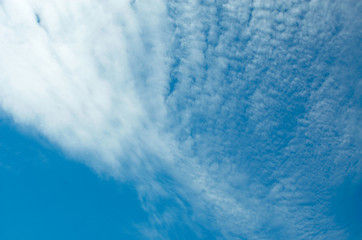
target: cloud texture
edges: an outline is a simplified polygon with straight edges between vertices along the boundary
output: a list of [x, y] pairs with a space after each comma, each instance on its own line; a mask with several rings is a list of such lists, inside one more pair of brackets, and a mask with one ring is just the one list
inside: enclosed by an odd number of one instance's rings
[[[123, 181], [133, 181], [137, 186], [143, 204], [151, 213], [150, 227], [141, 227], [148, 238], [168, 237], [168, 228], [180, 218], [191, 226], [197, 221], [216, 230], [215, 237], [230, 239], [349, 239], [351, 230], [335, 221], [335, 216], [329, 212], [333, 201], [334, 191], [348, 179], [355, 183], [360, 182], [361, 164], [361, 82], [361, 3], [357, 1], [230, 1], [179, 1], [51, 0], [2, 0], [0, 4], [0, 106], [17, 124], [34, 129], [69, 153], [100, 172], [104, 172]], [[154, 209], [160, 198], [172, 199], [178, 208], [170, 207], [160, 213]]]

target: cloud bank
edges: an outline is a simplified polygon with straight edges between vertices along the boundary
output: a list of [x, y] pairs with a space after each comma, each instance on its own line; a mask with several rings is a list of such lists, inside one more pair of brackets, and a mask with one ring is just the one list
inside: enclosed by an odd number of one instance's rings
[[[160, 0], [114, 1], [82, 0], [78, 1], [4, 0], [0, 2], [0, 73], [0, 106], [17, 124], [34, 129], [67, 152], [100, 172], [104, 172], [122, 181], [132, 181], [136, 184], [143, 204], [151, 213], [150, 227], [141, 229], [148, 238], [168, 238], [167, 228], [180, 218], [191, 226], [196, 220], [217, 231], [216, 237], [232, 239], [349, 239], [350, 230], [340, 225], [329, 212], [334, 190], [348, 179], [358, 183], [361, 170], [361, 93], [361, 19], [359, 15], [362, 5], [355, 1], [336, 2], [332, 1], [166, 1]], [[171, 207], [160, 213], [154, 208], [160, 198], [173, 199], [178, 208]]]

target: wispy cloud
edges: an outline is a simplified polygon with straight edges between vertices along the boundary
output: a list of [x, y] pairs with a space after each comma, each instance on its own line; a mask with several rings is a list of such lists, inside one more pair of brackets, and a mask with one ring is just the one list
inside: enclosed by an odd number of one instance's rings
[[[3, 110], [13, 117], [16, 123], [34, 128], [53, 142], [97, 170], [122, 180], [131, 180], [136, 183], [142, 203], [151, 213], [150, 228], [140, 227], [149, 238], [167, 238], [167, 231], [159, 227], [171, 227], [175, 218], [181, 218], [191, 226], [194, 219], [218, 230], [224, 239], [268, 239], [272, 238], [303, 239], [348, 238], [348, 231], [338, 226], [328, 211], [331, 193], [347, 176], [353, 178], [361, 172], [361, 129], [358, 124], [361, 119], [360, 42], [360, 3], [353, 1], [336, 2], [332, 1], [146, 1], [100, 1], [96, 0], [66, 1], [6, 0], [1, 2], [0, 15], [1, 26], [0, 69], [0, 103]], [[171, 198], [179, 208], [171, 207], [158, 214], [154, 206], [161, 198]]]

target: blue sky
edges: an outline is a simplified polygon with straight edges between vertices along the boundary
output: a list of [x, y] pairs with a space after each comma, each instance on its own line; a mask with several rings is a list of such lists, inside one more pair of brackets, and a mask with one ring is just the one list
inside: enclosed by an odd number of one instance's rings
[[[97, 174], [85, 166], [67, 157], [38, 136], [29, 137], [9, 122], [1, 121], [1, 159], [0, 176], [1, 180], [0, 219], [1, 230], [0, 239], [115, 239], [142, 239], [139, 228], [148, 226], [149, 214], [141, 207], [135, 188], [129, 183], [120, 183], [106, 176]], [[177, 226], [170, 235], [173, 239], [199, 239], [198, 233], [213, 240], [213, 233], [199, 225], [196, 235], [193, 229], [178, 221]], [[171, 201], [163, 200], [162, 205], [170, 204]]]
[[5, 0], [0, 2], [0, 120], [0, 239], [9, 239], [257, 239], [358, 239], [362, 237], [362, 192], [361, 165], [362, 121], [361, 1], [277, 0], [273, 1], [193, 0], [184, 1], [70, 0]]

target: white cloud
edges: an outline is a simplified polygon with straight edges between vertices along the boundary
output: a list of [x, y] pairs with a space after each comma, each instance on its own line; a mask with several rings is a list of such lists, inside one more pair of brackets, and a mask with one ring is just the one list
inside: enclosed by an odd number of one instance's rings
[[[165, 73], [163, 59], [157, 55], [164, 50], [158, 46], [152, 46], [152, 39], [149, 44], [155, 49], [146, 50], [141, 38], [142, 27], [131, 6], [127, 2], [119, 3], [108, 1], [102, 4], [98, 1], [4, 1], [2, 5], [2, 35], [7, 37], [2, 39], [1, 68], [3, 75], [1, 82], [1, 104], [6, 111], [12, 114], [16, 122], [37, 127], [42, 133], [68, 150], [79, 152], [85, 151], [100, 155], [100, 159], [113, 167], [117, 167], [120, 155], [146, 135], [152, 135], [152, 129], [148, 129], [149, 122], [147, 110], [160, 102], [160, 96], [165, 78]], [[142, 99], [145, 88], [151, 89], [146, 94], [156, 93], [158, 97]], [[158, 60], [159, 65], [149, 70], [152, 66], [143, 57]], [[148, 71], [146, 76], [137, 76], [144, 67]], [[150, 9], [144, 14], [161, 17]], [[152, 113], [154, 118], [162, 111], [157, 109], [157, 113]], [[35, 15], [39, 15], [40, 23], [37, 24]], [[156, 84], [155, 77], [159, 80]]]
[[[261, 1], [145, 1], [85, 0], [79, 1], [3, 0], [0, 6], [0, 45], [0, 105], [18, 124], [36, 128], [43, 135], [98, 171], [104, 171], [120, 180], [131, 179], [135, 181], [145, 207], [159, 196], [178, 196], [191, 203], [195, 215], [219, 229], [225, 238], [269, 239], [269, 234], [278, 234], [296, 239], [308, 238], [323, 232], [319, 237], [343, 237], [344, 232], [335, 230], [334, 221], [323, 212], [325, 205], [313, 204], [319, 197], [325, 200], [330, 180], [341, 181], [345, 176], [361, 170], [356, 143], [359, 139], [357, 122], [360, 109], [355, 106], [351, 109], [342, 96], [357, 84], [354, 78], [349, 86], [341, 82], [345, 76], [327, 62], [342, 58], [341, 52], [352, 52], [343, 43], [348, 39], [356, 38], [351, 27], [358, 12], [352, 1], [341, 4], [330, 1], [276, 1], [268, 3]], [[174, 217], [193, 218], [186, 214], [169, 211], [153, 217], [155, 224], [170, 225]], [[157, 179], [158, 172], [166, 173], [177, 182], [163, 183]], [[161, 233], [141, 228], [150, 237], [159, 238]], [[301, 210], [299, 205], [308, 200], [314, 202]], [[343, 117], [338, 114], [346, 110], [348, 114]], [[320, 171], [330, 176], [321, 178]], [[319, 189], [315, 187], [315, 182], [323, 186]], [[315, 229], [315, 224], [320, 224], [320, 229]]]

